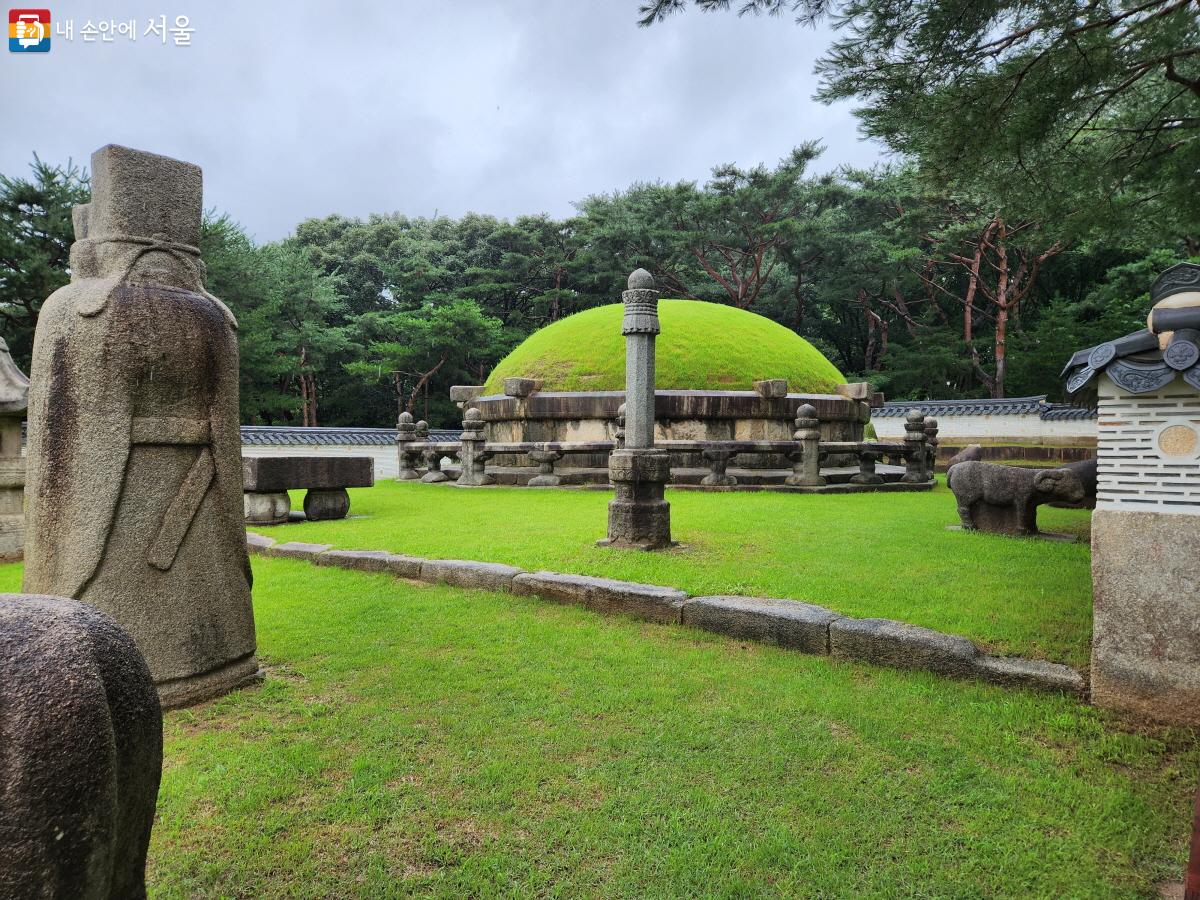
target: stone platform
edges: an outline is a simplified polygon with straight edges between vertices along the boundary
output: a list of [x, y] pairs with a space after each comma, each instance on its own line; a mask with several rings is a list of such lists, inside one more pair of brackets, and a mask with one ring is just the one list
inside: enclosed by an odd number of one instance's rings
[[[903, 484], [900, 480], [905, 471], [904, 467], [878, 464], [875, 469], [885, 482], [880, 485], [859, 485], [850, 483], [850, 479], [859, 472], [858, 466], [822, 468], [821, 473], [828, 483], [821, 487], [793, 487], [785, 484], [785, 479], [792, 474], [792, 469], [755, 469], [729, 468], [727, 473], [737, 479], [737, 486], [723, 487], [700, 484], [711, 471], [708, 467], [673, 468], [669, 487], [676, 489], [714, 491], [751, 491], [772, 490], [803, 493], [841, 493], [883, 491], [919, 491], [931, 489], [935, 483]], [[607, 467], [563, 467], [555, 470], [561, 478], [561, 486], [611, 490]], [[540, 473], [537, 467], [488, 465], [487, 471], [497, 485], [525, 486]], [[458, 465], [444, 464], [441, 470], [449, 477], [446, 483], [453, 484], [459, 472]]]
[[310, 521], [345, 518], [349, 511], [350, 502], [346, 487], [370, 487], [374, 484], [373, 461], [372, 457], [330, 457], [293, 456], [289, 457], [242, 457], [245, 521], [257, 525], [281, 524], [288, 521], [291, 513], [289, 490], [305, 489], [304, 514]]

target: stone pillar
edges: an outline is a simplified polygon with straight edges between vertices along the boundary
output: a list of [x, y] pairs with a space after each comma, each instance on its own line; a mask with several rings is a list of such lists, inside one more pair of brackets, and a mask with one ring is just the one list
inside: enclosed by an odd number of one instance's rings
[[936, 418], [927, 416], [924, 420], [924, 430], [927, 449], [927, 475], [930, 482], [936, 482], [935, 470], [937, 459], [939, 425]]
[[311, 521], [336, 520], [346, 518], [350, 508], [350, 499], [346, 488], [329, 488], [327, 489], [308, 489], [303, 500], [303, 507], [306, 520]]
[[912, 409], [907, 413], [904, 427], [906, 432], [904, 439], [905, 445], [906, 471], [900, 482], [917, 484], [926, 483], [929, 479], [926, 470], [925, 420], [919, 409]]
[[27, 535], [24, 574], [24, 592], [72, 597], [104, 611], [129, 631], [146, 660], [164, 708], [204, 701], [259, 677], [244, 519], [239, 409], [237, 321], [231, 311], [205, 288], [205, 269], [199, 251], [202, 211], [202, 174], [198, 165], [110, 144], [91, 155], [91, 202], [74, 208], [75, 241], [70, 250], [71, 281], [44, 302], [36, 328], [29, 400]]
[[732, 487], [737, 485], [737, 478], [727, 473], [727, 468], [732, 459], [737, 456], [737, 451], [724, 449], [708, 448], [701, 451], [702, 457], [709, 463], [710, 473], [702, 478], [701, 484], [706, 486], [723, 487]]
[[538, 474], [532, 477], [527, 483], [527, 487], [558, 487], [561, 483], [561, 477], [556, 474], [554, 470], [555, 464], [563, 458], [564, 454], [562, 450], [548, 449], [535, 449], [528, 452], [529, 459], [539, 466]]
[[480, 411], [474, 407], [465, 411], [458, 455], [461, 465], [461, 472], [456, 484], [460, 486], [482, 486], [495, 484], [494, 478], [485, 472], [485, 464], [490, 455], [485, 449], [486, 435], [483, 429], [484, 425]]
[[25, 462], [22, 456], [21, 421], [26, 410], [29, 381], [13, 362], [6, 343], [0, 337], [0, 562], [13, 561], [22, 558], [24, 542], [24, 502]]
[[785, 479], [785, 483], [792, 486], [807, 486], [811, 487], [824, 486], [827, 482], [820, 473], [820, 424], [815, 406], [807, 403], [799, 406], [794, 424], [796, 428], [793, 437], [800, 445], [798, 454], [788, 454], [794, 459], [794, 472]]
[[258, 526], [285, 524], [289, 519], [291, 507], [289, 494], [286, 490], [268, 492], [248, 491], [244, 492], [244, 517], [247, 524]]
[[426, 465], [426, 471], [420, 480], [424, 483], [439, 483], [449, 481], [449, 476], [441, 470], [442, 450], [426, 449], [421, 453]]
[[418, 445], [417, 427], [414, 423], [412, 414], [405, 411], [400, 414], [397, 423], [397, 446], [399, 465], [398, 481], [419, 480], [421, 476], [417, 468], [421, 455], [421, 449]]
[[877, 485], [882, 484], [884, 480], [876, 471], [876, 465], [882, 454], [862, 447], [859, 454], [859, 472], [852, 476], [849, 480], [851, 484], [862, 485]]
[[626, 387], [624, 448], [610, 454], [609, 473], [616, 495], [609, 505], [608, 538], [597, 543], [603, 546], [652, 550], [671, 546], [669, 503], [664, 498], [665, 485], [670, 480], [670, 459], [667, 450], [654, 448], [655, 394], [655, 339], [660, 330], [657, 308], [659, 294], [649, 273], [639, 268], [628, 279], [628, 289], [623, 293], [624, 311], [622, 331], [626, 338]]

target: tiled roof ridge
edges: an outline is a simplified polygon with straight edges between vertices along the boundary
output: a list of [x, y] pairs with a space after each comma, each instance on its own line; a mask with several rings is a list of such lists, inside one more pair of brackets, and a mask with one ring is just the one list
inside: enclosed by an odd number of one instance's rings
[[1016, 415], [1037, 413], [1042, 419], [1058, 420], [1095, 418], [1095, 410], [1067, 404], [1049, 402], [1045, 394], [1020, 397], [929, 400], [910, 400], [888, 401], [881, 407], [872, 411], [873, 417], [901, 417], [910, 409], [918, 409], [927, 414], [935, 416], [974, 415]]
[[[301, 426], [243, 425], [241, 429], [241, 440], [244, 445], [257, 446], [276, 446], [337, 445], [348, 444], [384, 446], [394, 444], [397, 434], [396, 429], [346, 426], [330, 426], [308, 427]], [[461, 433], [460, 429], [430, 429], [430, 439], [436, 441], [455, 441]]]

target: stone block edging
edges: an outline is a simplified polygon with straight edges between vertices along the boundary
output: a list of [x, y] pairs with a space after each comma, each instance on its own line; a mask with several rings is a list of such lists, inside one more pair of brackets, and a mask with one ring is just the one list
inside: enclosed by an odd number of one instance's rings
[[741, 640], [765, 643], [801, 652], [897, 668], [924, 670], [950, 677], [977, 679], [1003, 686], [1029, 688], [1086, 697], [1088, 687], [1082, 674], [1066, 665], [1046, 661], [987, 655], [969, 639], [898, 621], [877, 618], [855, 619], [812, 604], [784, 599], [720, 595], [693, 597], [675, 588], [587, 576], [540, 571], [531, 573], [514, 566], [466, 560], [431, 560], [383, 551], [335, 550], [330, 545], [299, 542], [280, 542], [247, 532], [248, 552], [274, 557], [305, 559], [317, 565], [369, 572], [385, 572], [397, 577], [470, 589], [504, 592], [584, 607], [601, 614], [621, 614], [651, 622], [686, 625]]

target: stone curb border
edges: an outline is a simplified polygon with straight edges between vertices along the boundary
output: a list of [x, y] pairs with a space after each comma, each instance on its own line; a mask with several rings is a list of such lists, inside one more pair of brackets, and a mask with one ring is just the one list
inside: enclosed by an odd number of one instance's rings
[[266, 556], [307, 560], [318, 566], [332, 566], [466, 588], [533, 596], [553, 602], [583, 606], [601, 614], [622, 614], [650, 622], [685, 625], [743, 640], [765, 643], [803, 652], [897, 668], [925, 670], [951, 677], [977, 679], [1008, 687], [1029, 688], [1086, 697], [1087, 686], [1082, 674], [1068, 666], [1045, 661], [987, 655], [969, 639], [889, 619], [853, 619], [815, 605], [791, 600], [724, 595], [692, 597], [675, 588], [594, 577], [544, 572], [530, 572], [508, 565], [462, 560], [430, 560], [382, 551], [336, 550], [330, 545], [291, 541], [283, 543], [247, 532], [248, 551]]

